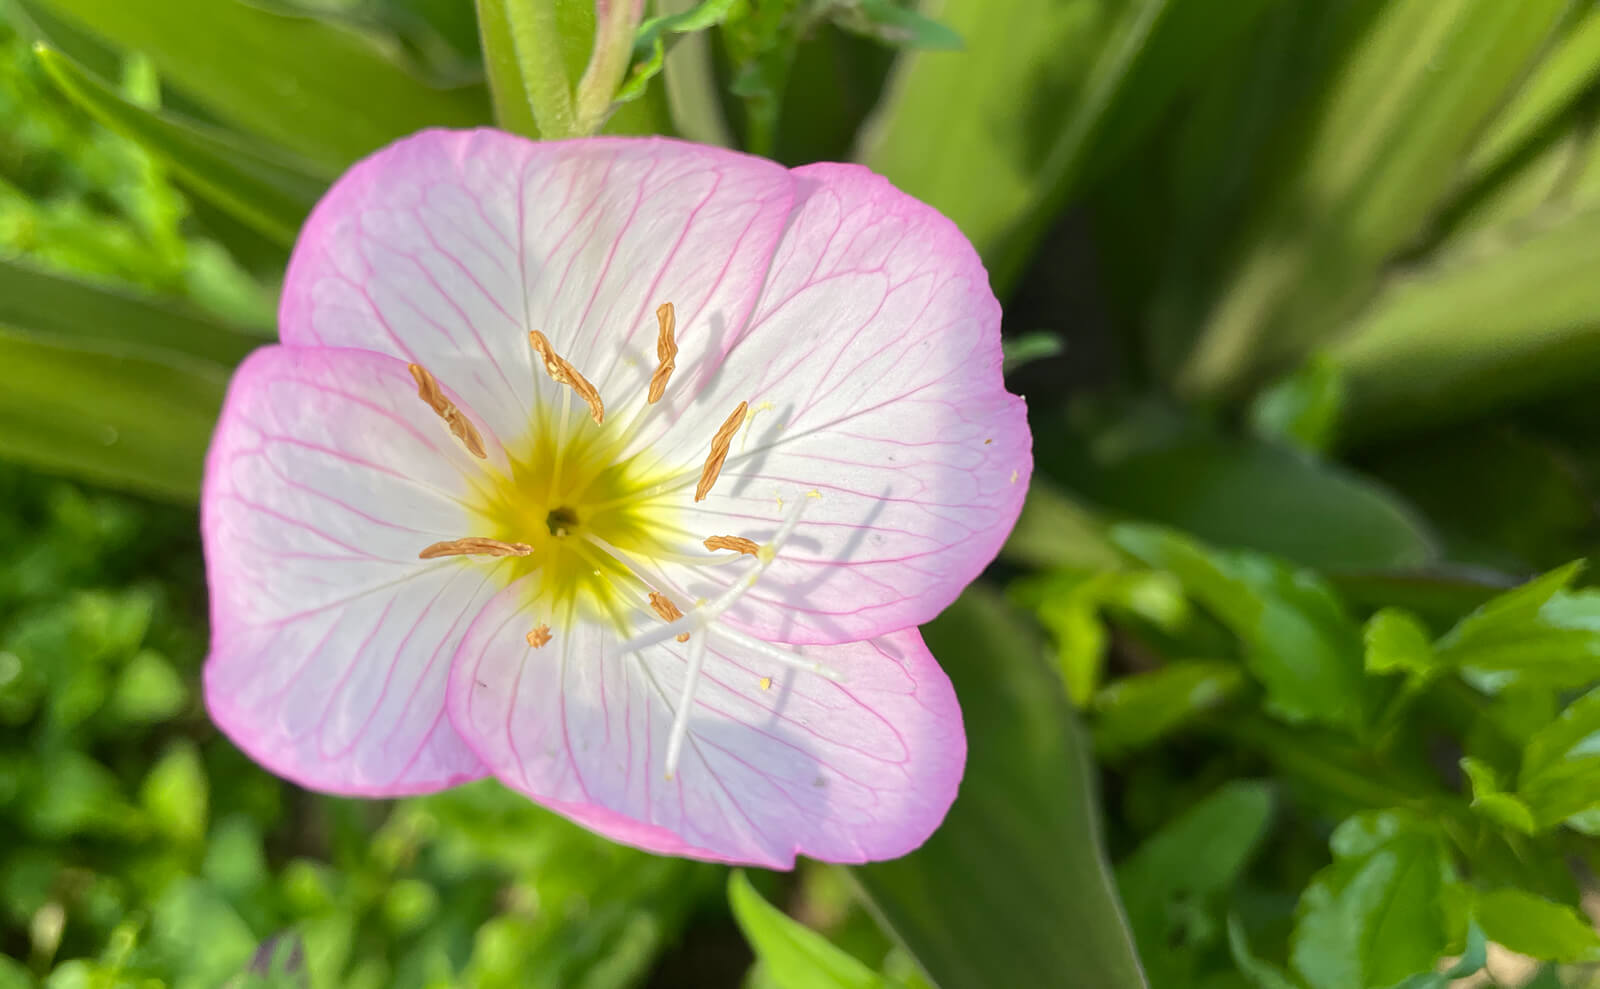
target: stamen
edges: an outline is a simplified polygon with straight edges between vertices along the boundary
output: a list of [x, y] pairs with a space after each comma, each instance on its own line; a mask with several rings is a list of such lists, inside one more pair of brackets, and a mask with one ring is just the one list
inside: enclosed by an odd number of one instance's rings
[[744, 537], [732, 536], [711, 536], [702, 541], [708, 551], [715, 551], [721, 549], [735, 550], [739, 553], [757, 556], [760, 551], [759, 545], [754, 541]]
[[487, 459], [487, 454], [480, 435], [469, 419], [445, 396], [433, 375], [419, 364], [408, 364], [408, 369], [418, 386], [418, 395], [438, 415], [445, 421], [452, 433], [472, 455], [480, 459]]
[[534, 330], [529, 333], [531, 345], [543, 362], [548, 375], [557, 383], [569, 385], [588, 405], [591, 415], [597, 425], [604, 422], [604, 407], [599, 393], [589, 381], [568, 362], [554, 351], [549, 341], [540, 331]]
[[526, 639], [529, 646], [533, 648], [540, 648], [549, 643], [553, 638], [550, 628], [547, 624], [541, 624], [527, 634]]
[[[660, 592], [652, 591], [649, 595], [649, 602], [652, 609], [663, 621], [670, 622], [683, 617], [683, 613], [673, 602]], [[679, 643], [687, 642], [690, 638], [690, 633], [684, 632], [675, 637]]]
[[706, 641], [703, 636], [696, 639], [689, 647], [684, 684], [668, 737], [665, 761], [665, 776], [669, 781], [674, 777], [685, 737], [695, 690], [706, 653]]
[[533, 553], [533, 547], [524, 543], [510, 543], [488, 538], [476, 537], [466, 537], [460, 539], [438, 542], [425, 547], [419, 554], [419, 558], [424, 560], [461, 555], [486, 555], [495, 557], [528, 556]]
[[745, 418], [748, 403], [743, 400], [717, 431], [712, 440], [711, 449], [704, 466], [697, 486], [694, 501], [698, 502], [705, 498], [717, 479], [728, 453], [732, 438], [736, 433]]
[[659, 365], [651, 377], [648, 393], [648, 404], [654, 404], [663, 396], [669, 379], [675, 368], [675, 358], [679, 350], [674, 338], [675, 328], [675, 307], [670, 301], [658, 307], [656, 311], [659, 326], [657, 348]]

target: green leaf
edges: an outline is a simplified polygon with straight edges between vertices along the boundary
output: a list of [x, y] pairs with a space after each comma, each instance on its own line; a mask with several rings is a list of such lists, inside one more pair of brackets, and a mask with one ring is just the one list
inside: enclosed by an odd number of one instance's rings
[[245, 224], [285, 246], [292, 245], [306, 216], [328, 184], [303, 166], [262, 149], [248, 147], [242, 138], [171, 115], [152, 111], [132, 103], [63, 54], [40, 43], [33, 49], [41, 65], [64, 93], [99, 122], [135, 142], [169, 167], [200, 195]]
[[996, 597], [976, 585], [924, 631], [928, 644], [952, 679], [962, 705], [970, 749], [962, 790], [944, 823], [921, 849], [899, 860], [863, 866], [853, 870], [875, 911], [940, 989], [1059, 985], [1066, 972], [1081, 985], [1107, 989], [1145, 986], [1099, 842], [1092, 769], [1081, 735], [1043, 656], [1043, 647]]
[[123, 669], [111, 694], [108, 712], [115, 719], [132, 724], [153, 724], [174, 716], [188, 701], [188, 690], [185, 681], [165, 658], [150, 650], [142, 650], [133, 657]]
[[1031, 480], [1021, 515], [1002, 549], [1005, 559], [1040, 568], [1099, 570], [1119, 568], [1124, 565], [1122, 556], [1106, 537], [1101, 520], [1083, 506], [1050, 483], [1047, 479], [1037, 476]]
[[1478, 141], [1466, 166], [1468, 176], [1480, 176], [1494, 171], [1532, 140], [1583, 95], [1600, 75], [1600, 10], [1590, 8], [1537, 65], [1527, 80], [1518, 88], [1514, 97], [1499, 113]]
[[1041, 331], [1023, 335], [1003, 341], [1003, 372], [1009, 374], [1022, 367], [1039, 360], [1055, 356], [1062, 352], [1064, 346], [1060, 337], [1053, 333]]
[[385, 144], [427, 126], [471, 126], [488, 122], [488, 106], [482, 88], [439, 89], [419, 80], [365, 36], [329, 22], [271, 11], [239, 0], [33, 0], [116, 47], [149, 55], [164, 81], [225, 122], [297, 152], [331, 174]]
[[1270, 442], [1284, 442], [1311, 452], [1323, 452], [1333, 445], [1344, 403], [1345, 385], [1340, 371], [1328, 360], [1313, 360], [1256, 397], [1250, 408], [1251, 426], [1256, 435]]
[[1600, 935], [1589, 920], [1572, 907], [1548, 900], [1517, 888], [1507, 887], [1479, 893], [1473, 898], [1473, 914], [1488, 939], [1510, 950], [1544, 961], [1578, 964], [1600, 961]]
[[1104, 609], [1132, 615], [1170, 632], [1187, 616], [1187, 603], [1178, 584], [1170, 575], [1145, 571], [1124, 571], [1108, 570], [1085, 574], [1066, 571], [1019, 580], [1010, 589], [1011, 599], [1033, 609], [1056, 643], [1060, 670], [1070, 698], [1079, 706], [1087, 706], [1099, 686], [1108, 638], [1099, 613]]
[[74, 341], [0, 327], [0, 358], [7, 369], [8, 385], [0, 391], [0, 456], [172, 500], [192, 501], [198, 494], [204, 456], [229, 377], [224, 366], [168, 352], [97, 340]]
[[207, 823], [209, 787], [198, 751], [191, 741], [181, 740], [174, 743], [147, 774], [140, 789], [140, 803], [146, 810], [154, 827], [174, 842], [183, 845], [196, 845], [204, 839]]
[[1302, 895], [1291, 940], [1291, 961], [1296, 973], [1313, 989], [1347, 989], [1352, 986], [1389, 986], [1409, 976], [1431, 970], [1452, 941], [1441, 897], [1451, 874], [1442, 841], [1422, 823], [1394, 810], [1360, 815], [1342, 822], [1331, 839], [1335, 863], [1319, 872]]
[[1397, 608], [1385, 608], [1371, 616], [1364, 629], [1365, 653], [1364, 665], [1367, 672], [1377, 674], [1403, 673], [1415, 678], [1429, 677], [1438, 670], [1427, 629], [1413, 614]]
[[905, 54], [892, 75], [876, 117], [862, 135], [857, 157], [954, 220], [982, 253], [1002, 294], [1013, 280], [1057, 207], [1071, 196], [1095, 151], [1094, 168], [1106, 168], [1160, 121], [1161, 113], [1272, 1], [1248, 0], [1218, 5], [1207, 0], [1139, 0], [1122, 5], [1051, 0], [947, 0], [938, 7], [938, 19], [965, 43], [962, 52], [925, 51]]
[[1517, 794], [1531, 808], [1538, 823], [1546, 827], [1600, 805], [1600, 686], [1575, 700], [1552, 722], [1531, 736], [1524, 747], [1521, 769], [1518, 777]]
[[846, 952], [768, 903], [754, 888], [742, 870], [735, 870], [729, 875], [728, 896], [735, 920], [777, 989], [885, 989], [886, 981]]
[[1251, 950], [1244, 927], [1236, 915], [1229, 914], [1227, 928], [1230, 954], [1238, 970], [1255, 989], [1298, 989], [1297, 985], [1279, 968], [1255, 956]]
[[[1568, 5], [1564, 0], [1393, 0], [1382, 4], [1342, 6], [1357, 13], [1374, 10], [1368, 21], [1342, 39], [1347, 46], [1294, 125], [1306, 137], [1267, 189], [1253, 191], [1257, 207], [1242, 252], [1179, 377], [1179, 389], [1190, 396], [1217, 397], [1237, 391], [1265, 367], [1293, 359], [1334, 331], [1369, 294], [1392, 256], [1418, 237], [1443, 198], [1454, 189], [1459, 161], [1525, 71]], [[1356, 368], [1340, 363], [1349, 374], [1352, 404], [1363, 386]], [[1482, 325], [1481, 315], [1466, 308], [1470, 321]], [[1416, 389], [1416, 366], [1412, 366], [1410, 387]]]
[[1258, 550], [1324, 570], [1409, 568], [1428, 563], [1435, 555], [1431, 533], [1411, 508], [1381, 488], [1342, 467], [1262, 443], [1194, 435], [1125, 452], [1094, 453], [1070, 449], [1062, 466], [1065, 481], [1085, 498], [1112, 509], [1189, 532], [1212, 543]]
[[1147, 974], [1153, 986], [1192, 985], [1198, 972], [1196, 955], [1218, 939], [1221, 897], [1232, 888], [1267, 832], [1272, 803], [1269, 788], [1263, 783], [1236, 781], [1222, 787], [1163, 827], [1116, 868], [1117, 879]]
[[1600, 208], [1562, 214], [1549, 222], [1523, 226], [1485, 243], [1471, 243], [1390, 284], [1355, 321], [1328, 345], [1327, 358], [1339, 367], [1349, 386], [1345, 429], [1355, 438], [1474, 418], [1487, 411], [1594, 380], [1600, 361], [1600, 282], [1588, 276], [1600, 265]]
[[1493, 767], [1483, 761], [1470, 757], [1460, 759], [1460, 765], [1470, 782], [1472, 797], [1471, 807], [1486, 818], [1502, 826], [1524, 834], [1533, 834], [1536, 830], [1536, 824], [1531, 810], [1520, 798], [1504, 790]]
[[1458, 670], [1477, 687], [1492, 693], [1510, 686], [1584, 687], [1600, 678], [1600, 590], [1563, 591], [1582, 569], [1581, 560], [1549, 573], [1490, 601], [1462, 620], [1435, 645], [1440, 664]]
[[221, 985], [241, 969], [252, 956], [256, 946], [256, 937], [230, 905], [208, 884], [192, 878], [181, 878], [167, 886], [151, 908], [151, 950], [184, 977], [174, 980], [175, 989], [187, 989]]
[[835, 16], [835, 22], [847, 29], [897, 47], [938, 51], [957, 51], [964, 47], [960, 35], [944, 25], [909, 8], [899, 5], [892, 0], [858, 0], [854, 6], [846, 8]]
[[1109, 756], [1146, 746], [1165, 737], [1200, 716], [1227, 702], [1244, 685], [1244, 673], [1237, 663], [1200, 660], [1178, 660], [1153, 671], [1119, 678], [1100, 691], [1094, 698], [1094, 739], [1097, 750]]
[[1357, 730], [1364, 722], [1367, 706], [1357, 630], [1336, 597], [1315, 575], [1254, 553], [1213, 551], [1170, 530], [1132, 524], [1115, 527], [1111, 537], [1121, 547], [1150, 566], [1173, 572], [1194, 599], [1212, 613], [1242, 641], [1246, 666], [1266, 690], [1268, 708], [1290, 723], [1318, 722]]
[[230, 367], [263, 342], [262, 337], [247, 330], [223, 324], [187, 306], [164, 300], [158, 300], [46, 272], [21, 262], [0, 260], [0, 325], [78, 341], [176, 352]]
[[[680, 10], [670, 11], [644, 21], [637, 31], [635, 43], [635, 58], [639, 61], [616, 96], [618, 102], [630, 101], [642, 95], [648, 84], [666, 65], [665, 36], [691, 34], [704, 31], [725, 21], [738, 0], [705, 0]], [[719, 112], [709, 127], [714, 130], [723, 126]]]

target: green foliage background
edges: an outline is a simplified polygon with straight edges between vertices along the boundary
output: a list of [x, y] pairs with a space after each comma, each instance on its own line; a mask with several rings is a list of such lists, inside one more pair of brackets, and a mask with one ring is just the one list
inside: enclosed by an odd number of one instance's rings
[[[0, 0], [0, 989], [253, 986], [1136, 987], [1212, 989], [1594, 985], [1600, 945], [1592, 914], [1600, 852], [1600, 591], [1586, 585], [1582, 564], [1600, 543], [1600, 6], [1572, 0], [661, 0], [621, 39], [576, 0]], [[1006, 309], [1009, 384], [1029, 398], [1039, 475], [1003, 560], [925, 633], [961, 695], [972, 751], [963, 791], [943, 829], [908, 858], [851, 870], [810, 865], [783, 877], [653, 857], [596, 838], [489, 783], [396, 803], [346, 801], [303, 793], [261, 772], [209, 727], [197, 695], [207, 611], [193, 504], [203, 455], [231, 366], [272, 335], [276, 289], [300, 223], [325, 186], [354, 159], [421, 126], [491, 123], [545, 138], [579, 132], [591, 118], [612, 133], [671, 133], [797, 162], [855, 158], [956, 219], [983, 255]], [[623, 52], [608, 76], [590, 52]]]

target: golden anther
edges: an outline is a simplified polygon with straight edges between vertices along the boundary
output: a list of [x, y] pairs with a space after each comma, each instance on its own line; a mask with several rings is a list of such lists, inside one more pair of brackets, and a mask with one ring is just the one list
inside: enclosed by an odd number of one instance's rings
[[554, 351], [548, 339], [538, 330], [529, 333], [531, 345], [541, 359], [548, 374], [556, 383], [569, 385], [588, 405], [592, 417], [597, 425], [604, 422], [604, 407], [599, 393], [589, 381], [568, 362]]
[[526, 641], [531, 648], [541, 648], [552, 640], [551, 630], [547, 624], [540, 624], [526, 635]]
[[[652, 609], [662, 620], [669, 623], [683, 617], [681, 610], [669, 599], [664, 595], [658, 592], [652, 591], [649, 595], [649, 602]], [[681, 643], [689, 641], [690, 633], [685, 632], [676, 636], [676, 640]]]
[[675, 368], [675, 360], [678, 350], [674, 335], [675, 331], [675, 307], [670, 301], [658, 307], [656, 311], [659, 326], [657, 347], [658, 359], [658, 366], [651, 378], [648, 392], [648, 404], [654, 404], [663, 396], [669, 379]]
[[728, 453], [732, 438], [737, 432], [745, 417], [748, 403], [742, 401], [717, 431], [712, 440], [710, 452], [705, 462], [696, 490], [694, 501], [698, 502], [704, 499], [716, 481]]
[[731, 536], [713, 536], [705, 539], [703, 543], [708, 550], [713, 551], [724, 549], [734, 550], [742, 554], [759, 555], [760, 547], [756, 542], [745, 537]]
[[484, 555], [496, 557], [527, 556], [533, 554], [533, 547], [524, 543], [511, 543], [488, 538], [476, 537], [466, 537], [460, 539], [438, 542], [425, 547], [419, 554], [419, 559], [433, 559], [461, 555]]
[[407, 367], [418, 386], [418, 396], [444, 420], [452, 433], [472, 455], [480, 459], [486, 459], [486, 451], [479, 433], [470, 421], [443, 393], [437, 381], [430, 372], [421, 366], [413, 363]]

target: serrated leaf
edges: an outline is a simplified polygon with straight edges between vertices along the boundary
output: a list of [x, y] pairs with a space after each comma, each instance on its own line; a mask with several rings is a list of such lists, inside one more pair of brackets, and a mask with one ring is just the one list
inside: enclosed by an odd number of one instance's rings
[[41, 44], [34, 47], [37, 59], [63, 93], [101, 123], [136, 143], [167, 166], [197, 193], [249, 227], [285, 246], [292, 245], [304, 220], [327, 186], [326, 180], [284, 156], [251, 146], [241, 137], [164, 113], [148, 110], [129, 101], [61, 53]]
[[887, 989], [886, 980], [821, 935], [788, 916], [762, 898], [742, 871], [736, 870], [729, 875], [728, 896], [735, 920], [777, 989]]
[[1436, 655], [1441, 665], [1458, 670], [1479, 688], [1493, 693], [1510, 686], [1582, 688], [1600, 679], [1600, 590], [1563, 591], [1582, 569], [1581, 560], [1551, 572], [1494, 599], [1462, 620], [1436, 643]]

